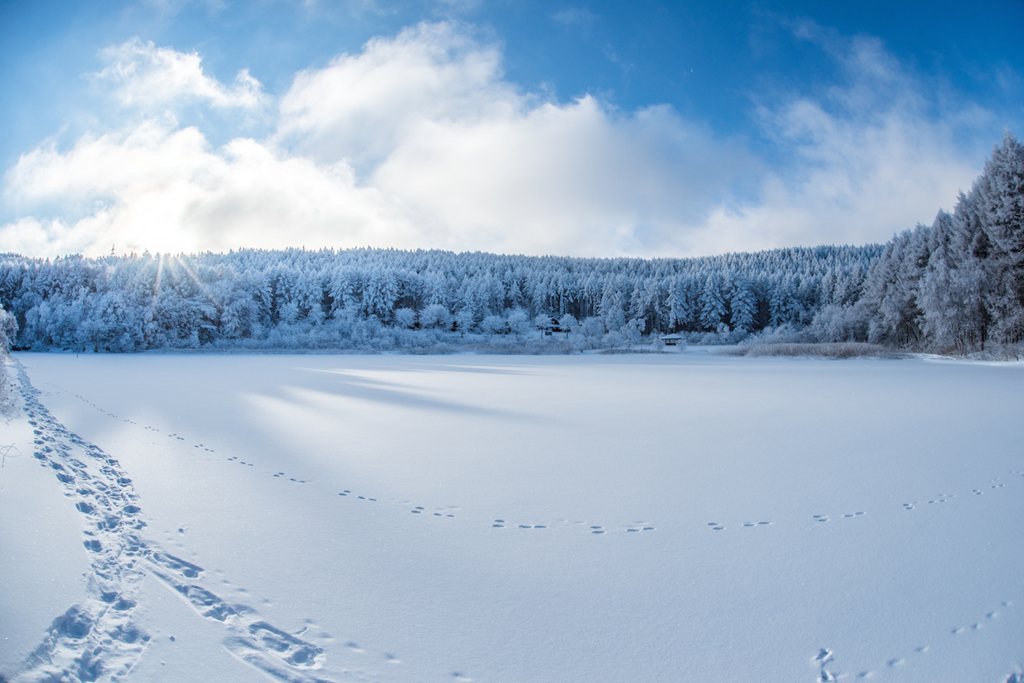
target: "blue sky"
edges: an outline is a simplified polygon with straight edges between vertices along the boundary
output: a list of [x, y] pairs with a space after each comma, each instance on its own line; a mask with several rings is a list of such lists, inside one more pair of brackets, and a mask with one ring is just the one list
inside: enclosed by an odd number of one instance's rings
[[1006, 128], [1020, 135], [1024, 106], [1024, 3], [871, 2], [540, 3], [523, 0], [454, 0], [427, 2], [162, 1], [70, 3], [0, 3], [0, 159], [4, 173], [0, 199], [0, 250], [45, 256], [136, 251], [215, 251], [238, 248], [379, 246], [594, 256], [683, 256], [801, 245], [882, 241], [953, 206], [958, 190], [966, 190]]

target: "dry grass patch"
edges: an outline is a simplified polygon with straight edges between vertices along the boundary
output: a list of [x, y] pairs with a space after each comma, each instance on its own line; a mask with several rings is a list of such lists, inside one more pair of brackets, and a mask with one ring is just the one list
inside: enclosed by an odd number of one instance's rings
[[855, 342], [843, 343], [767, 343], [744, 345], [722, 352], [726, 355], [731, 355], [753, 357], [812, 357], [840, 359], [844, 358], [865, 357], [895, 358], [900, 356], [891, 350], [879, 345]]

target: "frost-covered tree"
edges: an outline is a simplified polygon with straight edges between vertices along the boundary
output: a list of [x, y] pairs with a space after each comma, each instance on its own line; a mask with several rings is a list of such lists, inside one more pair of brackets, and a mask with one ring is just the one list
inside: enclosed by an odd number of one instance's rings
[[394, 311], [394, 318], [396, 326], [405, 329], [411, 329], [415, 327], [417, 318], [416, 313], [412, 308], [400, 308]]
[[496, 315], [489, 315], [482, 320], [479, 326], [484, 333], [489, 335], [502, 334], [508, 332], [507, 322], [504, 316]]
[[924, 275], [929, 256], [928, 247], [930, 228], [920, 225], [913, 231], [904, 231], [887, 244], [881, 256], [874, 264], [866, 277], [863, 295], [859, 303], [868, 320], [868, 340], [875, 343], [903, 346], [920, 341], [925, 317], [919, 306], [918, 297], [921, 279]]
[[[238, 251], [227, 254], [155, 255], [93, 259], [70, 257], [47, 261], [0, 254], [0, 302], [19, 322], [16, 345], [40, 349], [126, 351], [165, 347], [387, 348], [389, 344], [436, 343], [436, 332], [409, 332], [408, 313], [441, 306], [420, 323], [426, 330], [451, 329], [451, 314], [469, 311], [485, 333], [507, 333], [509, 312], [520, 308], [528, 321], [539, 315], [571, 316], [580, 322], [580, 339], [591, 345], [609, 330], [621, 330], [628, 320], [643, 318], [645, 333], [716, 330], [722, 322], [746, 328], [748, 302], [723, 284], [727, 277], [747, 281], [755, 312], [748, 330], [758, 331], [771, 323], [772, 301], [788, 323], [805, 325], [830, 296], [836, 301], [842, 286], [852, 301], [881, 246], [829, 247], [781, 250], [690, 259], [588, 259], [372, 249], [332, 250]], [[725, 312], [718, 309], [715, 321], [700, 320], [709, 278], [717, 284]]]
[[599, 314], [605, 326], [609, 330], [617, 330], [626, 324], [626, 317], [624, 307], [624, 295], [622, 291], [612, 283], [610, 281], [606, 286], [601, 298], [599, 309]]
[[740, 274], [730, 274], [727, 286], [727, 290], [729, 298], [730, 322], [732, 329], [748, 332], [754, 327], [754, 320], [757, 310], [757, 302], [750, 282]]
[[635, 317], [630, 320], [621, 328], [621, 332], [624, 338], [631, 344], [636, 344], [640, 342], [642, 334], [646, 325], [644, 318], [640, 317]]
[[700, 297], [700, 324], [704, 330], [717, 330], [720, 325], [724, 324], [728, 313], [725, 296], [723, 290], [722, 277], [716, 274], [707, 275]]
[[565, 331], [567, 338], [571, 332], [572, 333], [577, 332], [580, 325], [579, 321], [571, 314], [565, 313], [558, 321], [560, 328]]
[[529, 332], [531, 326], [529, 316], [526, 310], [518, 308], [511, 311], [508, 315], [506, 322], [508, 330], [513, 334], [520, 336]]
[[15, 317], [0, 307], [0, 415], [9, 418], [15, 413], [16, 403], [13, 384], [6, 367], [12, 345], [11, 341], [17, 333], [17, 322]]
[[603, 319], [598, 316], [593, 316], [584, 320], [579, 327], [579, 332], [584, 339], [591, 343], [595, 343], [607, 332]]
[[533, 324], [536, 329], [544, 331], [550, 329], [552, 325], [552, 317], [546, 313], [540, 313], [533, 319]]
[[989, 280], [988, 309], [994, 324], [994, 332], [1005, 343], [1016, 343], [1024, 339], [1024, 147], [1014, 136], [1007, 132], [1001, 145], [996, 147], [984, 170], [972, 189], [971, 194], [983, 228], [992, 246], [988, 259]]
[[0, 306], [0, 360], [8, 357], [12, 346], [12, 341], [15, 337], [18, 329], [17, 321], [15, 317]]
[[968, 194], [960, 193], [953, 215], [940, 211], [931, 227], [922, 226], [894, 237], [867, 272], [856, 309], [868, 324], [868, 340], [901, 346], [908, 345], [960, 351], [983, 350], [991, 337], [1001, 344], [1015, 345], [1024, 340], [1024, 187], [1024, 148], [1009, 132], [997, 147]]
[[448, 328], [451, 324], [451, 315], [448, 310], [444, 305], [437, 303], [429, 305], [419, 313], [419, 317], [420, 325], [425, 328]]
[[696, 329], [698, 308], [697, 299], [697, 284], [692, 278], [684, 276], [674, 276], [669, 284], [667, 305], [669, 310], [669, 318], [667, 331], [674, 331], [678, 329]]
[[466, 332], [470, 332], [473, 328], [475, 324], [475, 320], [473, 312], [470, 308], [464, 308], [455, 315], [455, 326], [464, 338]]
[[955, 217], [941, 210], [933, 223], [931, 234], [931, 254], [919, 287], [918, 304], [924, 315], [923, 332], [932, 346], [941, 349], [952, 348], [963, 354], [984, 342], [988, 323], [985, 308], [986, 276], [982, 262], [963, 247], [964, 233], [960, 222], [964, 220], [963, 214]]

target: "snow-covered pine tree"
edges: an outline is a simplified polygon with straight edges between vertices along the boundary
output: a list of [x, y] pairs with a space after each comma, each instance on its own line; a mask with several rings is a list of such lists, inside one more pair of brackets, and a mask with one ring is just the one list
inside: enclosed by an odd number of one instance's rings
[[728, 312], [725, 296], [723, 292], [723, 283], [720, 275], [713, 273], [706, 277], [700, 296], [699, 302], [700, 306], [699, 321], [702, 328], [708, 331], [716, 331], [721, 324], [725, 323]]
[[975, 183], [972, 193], [984, 230], [993, 245], [989, 256], [989, 314], [993, 321], [993, 331], [1002, 343], [1014, 344], [1024, 340], [1024, 146], [1008, 131], [1001, 144], [996, 147], [986, 164], [984, 172]]

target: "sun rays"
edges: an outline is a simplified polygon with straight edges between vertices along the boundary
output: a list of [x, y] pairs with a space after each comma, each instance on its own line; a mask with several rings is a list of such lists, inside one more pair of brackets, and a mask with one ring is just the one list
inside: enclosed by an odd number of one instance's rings
[[181, 273], [184, 273], [219, 311], [221, 307], [220, 303], [203, 281], [197, 275], [187, 262], [183, 259], [182, 255], [157, 254], [154, 260], [156, 264], [156, 272], [150, 306], [151, 319], [155, 319], [161, 293], [160, 289], [166, 264], [170, 276], [176, 284], [180, 280]]

